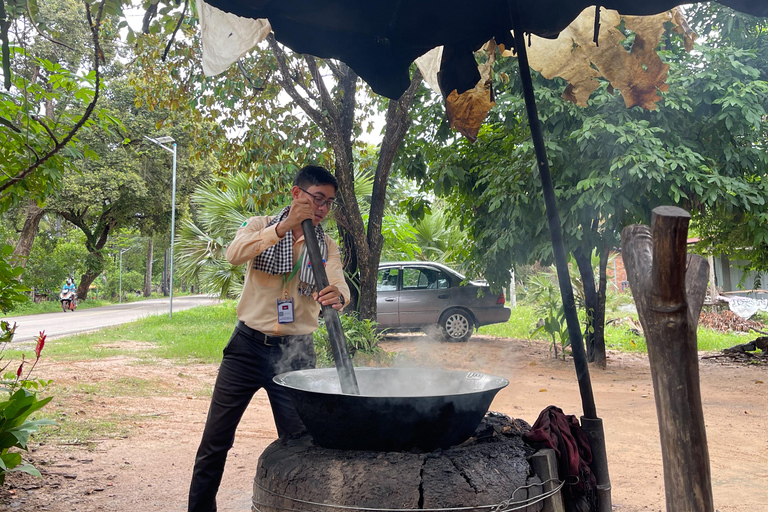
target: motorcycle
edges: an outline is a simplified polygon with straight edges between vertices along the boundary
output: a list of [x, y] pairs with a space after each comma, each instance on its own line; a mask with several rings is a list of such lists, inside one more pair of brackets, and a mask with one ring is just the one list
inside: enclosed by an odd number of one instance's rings
[[76, 296], [74, 292], [69, 289], [63, 288], [60, 293], [60, 300], [63, 311], [65, 312], [69, 310], [74, 311], [77, 305], [76, 302]]

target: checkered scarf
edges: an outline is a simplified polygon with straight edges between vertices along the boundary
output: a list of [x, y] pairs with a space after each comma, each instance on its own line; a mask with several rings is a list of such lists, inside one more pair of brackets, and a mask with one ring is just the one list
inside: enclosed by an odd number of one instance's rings
[[[267, 249], [254, 258], [253, 268], [262, 272], [274, 275], [290, 274], [294, 267], [293, 256], [293, 231], [288, 231], [285, 236], [276, 244]], [[298, 288], [300, 295], [309, 296], [314, 292], [318, 291], [316, 288], [314, 275], [312, 271], [307, 249], [305, 244], [301, 257], [302, 264], [298, 272], [300, 282]], [[321, 226], [317, 224], [315, 231], [324, 264], [327, 259], [328, 250], [325, 238], [325, 234]], [[290, 207], [286, 207], [268, 223], [267, 227], [274, 225], [287, 218]]]

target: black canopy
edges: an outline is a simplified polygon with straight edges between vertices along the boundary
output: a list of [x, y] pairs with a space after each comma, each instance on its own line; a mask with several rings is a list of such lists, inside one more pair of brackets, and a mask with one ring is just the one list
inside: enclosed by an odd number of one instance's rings
[[[336, 58], [346, 63], [378, 93], [391, 98], [398, 98], [409, 85], [408, 67], [417, 57], [438, 46], [445, 46], [441, 80], [446, 91], [456, 89], [461, 93], [475, 86], [479, 78], [473, 52], [492, 38], [510, 48], [514, 46], [510, 31], [509, 0], [478, 0], [472, 2], [446, 0], [206, 0], [213, 7], [247, 18], [268, 18], [278, 41], [295, 51], [325, 58]], [[583, 9], [595, 4], [594, 0], [516, 0], [522, 31], [544, 37], [554, 37], [574, 20]], [[603, 8], [614, 9], [625, 15], [657, 14], [679, 5], [680, 0], [606, 0], [600, 4]], [[768, 2], [764, 0], [718, 0], [722, 4], [757, 16], [768, 16]]]

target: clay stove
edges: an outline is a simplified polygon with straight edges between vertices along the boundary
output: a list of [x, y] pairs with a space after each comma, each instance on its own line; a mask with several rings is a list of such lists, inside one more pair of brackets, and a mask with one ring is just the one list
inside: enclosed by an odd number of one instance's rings
[[[509, 382], [503, 379], [474, 372], [449, 372], [442, 370], [411, 369], [411, 375], [398, 374], [398, 369], [361, 369], [358, 374], [362, 396], [351, 397], [332, 391], [327, 398], [316, 396], [329, 391], [322, 382], [322, 369], [310, 375], [297, 375], [292, 384], [301, 383], [306, 392], [300, 392], [301, 399], [292, 398], [310, 432], [274, 441], [260, 457], [253, 490], [253, 512], [301, 511], [350, 512], [439, 510], [484, 511], [557, 511], [562, 509], [552, 505], [562, 502], [544, 498], [557, 492], [554, 453], [537, 453], [523, 442], [522, 435], [531, 428], [527, 423], [495, 413], [485, 414], [494, 395]], [[453, 413], [462, 411], [472, 393], [478, 394], [480, 410], [468, 433], [449, 445], [430, 441], [422, 435], [417, 442], [405, 431], [398, 435], [397, 429], [424, 430], [422, 417], [409, 427], [400, 422], [415, 411], [437, 418], [434, 425], [451, 422], [466, 430], [467, 416]], [[376, 382], [375, 394], [401, 398], [412, 390], [402, 411], [365, 394], [373, 389], [366, 382]], [[386, 370], [398, 391], [382, 390], [380, 380], [366, 370]], [[318, 438], [313, 436], [317, 420], [328, 420]], [[365, 401], [352, 405], [339, 402], [339, 398]], [[285, 386], [290, 373], [275, 378]], [[436, 438], [445, 439], [445, 431], [435, 431]], [[334, 425], [341, 434], [328, 437]], [[453, 395], [461, 397], [458, 402], [444, 397]], [[345, 446], [344, 436], [355, 437]], [[434, 406], [418, 402], [421, 396]], [[326, 400], [326, 405], [318, 407], [318, 400]], [[373, 441], [365, 442], [366, 433]], [[386, 439], [387, 434], [397, 440]]]

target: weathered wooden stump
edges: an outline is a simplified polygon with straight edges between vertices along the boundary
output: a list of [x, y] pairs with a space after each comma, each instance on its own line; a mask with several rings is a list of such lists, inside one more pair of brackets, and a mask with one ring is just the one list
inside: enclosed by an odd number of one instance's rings
[[[429, 453], [380, 452], [324, 449], [313, 444], [310, 435], [305, 434], [275, 441], [261, 454], [254, 483], [253, 512], [310, 511], [326, 511], [343, 510], [351, 512], [367, 509], [437, 509], [494, 505], [507, 501], [523, 501], [543, 494], [541, 480], [535, 475], [528, 460], [535, 451], [524, 443], [521, 435], [531, 427], [519, 420], [487, 416], [473, 438], [458, 446]], [[521, 510], [531, 512], [543, 510], [543, 500]], [[477, 512], [490, 510], [477, 508]]]
[[700, 389], [696, 333], [699, 317], [706, 293], [708, 266], [704, 257], [686, 254], [689, 214], [680, 208], [666, 206], [653, 209], [652, 227], [637, 225], [629, 226], [622, 231], [623, 258], [648, 347], [661, 440], [667, 511], [672, 512], [710, 512], [714, 511], [707, 442]]

